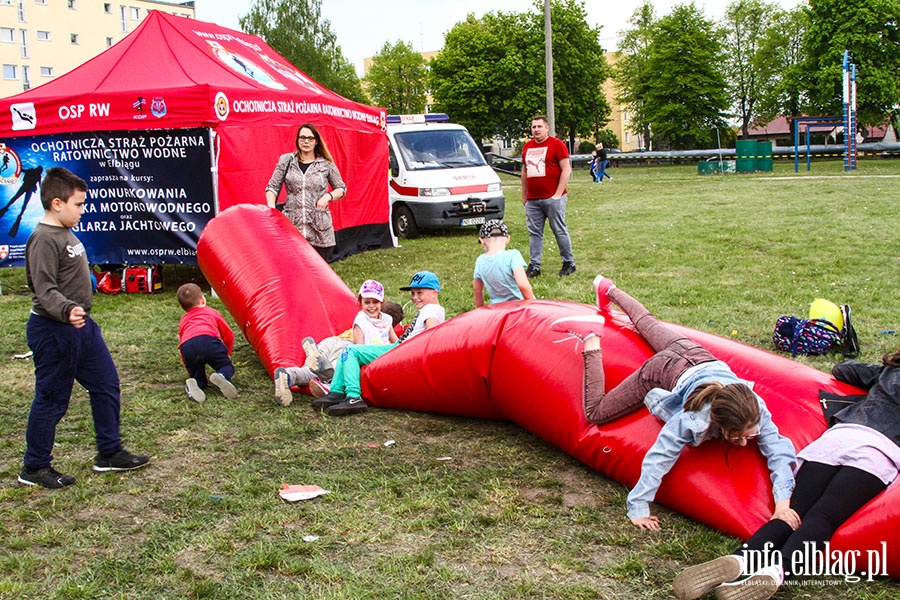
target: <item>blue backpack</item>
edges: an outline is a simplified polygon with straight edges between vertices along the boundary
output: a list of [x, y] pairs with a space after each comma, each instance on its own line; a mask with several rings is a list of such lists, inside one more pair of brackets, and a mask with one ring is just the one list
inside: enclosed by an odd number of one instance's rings
[[836, 325], [825, 319], [799, 319], [795, 317], [786, 315], [779, 318], [776, 322], [772, 340], [775, 346], [780, 350], [791, 353], [794, 358], [799, 354], [808, 355], [822, 355], [839, 348], [845, 358], [854, 358], [859, 355], [860, 348], [856, 332], [850, 320], [850, 305], [842, 305], [841, 310], [844, 322], [844, 328], [839, 331]]

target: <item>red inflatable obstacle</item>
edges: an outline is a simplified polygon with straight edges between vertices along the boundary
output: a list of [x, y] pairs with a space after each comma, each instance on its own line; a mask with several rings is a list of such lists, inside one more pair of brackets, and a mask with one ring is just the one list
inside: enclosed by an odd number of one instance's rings
[[207, 225], [198, 242], [197, 254], [198, 264], [213, 289], [221, 299], [270, 374], [279, 366], [302, 365], [306, 359], [300, 340], [309, 335], [317, 341], [345, 330], [351, 326], [357, 311], [356, 296], [286, 218], [274, 209], [257, 205], [239, 204], [222, 212]]
[[[662, 425], [644, 409], [601, 427], [586, 422], [581, 404], [583, 368], [579, 342], [551, 331], [550, 323], [563, 316], [595, 314], [595, 307], [567, 302], [525, 301], [491, 306], [460, 315], [409, 340], [363, 369], [362, 394], [375, 406], [463, 416], [511, 420], [604, 474], [631, 487], [638, 479], [642, 460]], [[201, 238], [197, 255], [202, 269], [270, 371], [286, 355], [302, 361], [301, 332], [327, 336], [350, 325], [357, 306], [353, 294], [278, 212], [254, 207], [234, 207], [214, 219]], [[755, 444], [740, 448], [722, 441], [687, 448], [663, 481], [655, 501], [726, 533], [745, 539], [770, 517], [773, 507], [768, 469]], [[824, 431], [825, 423], [818, 400], [819, 389], [841, 394], [860, 393], [822, 372], [789, 359], [710, 334], [679, 327], [731, 367], [738, 376], [755, 382], [755, 391], [764, 398], [780, 431], [800, 450]], [[896, 484], [861, 509], [837, 531], [831, 542], [832, 551], [856, 551], [857, 568], [900, 578], [900, 493]], [[607, 319], [602, 340], [604, 368], [608, 387], [616, 385], [641, 365], [653, 352], [621, 312]], [[322, 331], [324, 323], [333, 323], [332, 330]]]

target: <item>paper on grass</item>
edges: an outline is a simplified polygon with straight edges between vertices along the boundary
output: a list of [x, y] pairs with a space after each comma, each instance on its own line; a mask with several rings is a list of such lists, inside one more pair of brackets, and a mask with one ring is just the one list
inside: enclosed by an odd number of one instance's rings
[[296, 485], [282, 484], [279, 494], [285, 501], [293, 502], [311, 499], [331, 492], [318, 486], [312, 485]]

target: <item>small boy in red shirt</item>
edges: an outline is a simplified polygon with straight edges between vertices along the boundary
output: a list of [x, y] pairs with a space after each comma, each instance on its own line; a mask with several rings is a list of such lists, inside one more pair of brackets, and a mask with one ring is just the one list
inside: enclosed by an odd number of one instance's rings
[[[228, 324], [217, 310], [207, 306], [204, 294], [196, 284], [189, 283], [180, 286], [177, 292], [177, 300], [186, 313], [180, 320], [179, 329], [179, 344], [182, 360], [190, 376], [186, 381], [185, 387], [188, 397], [197, 402], [203, 402], [206, 396], [204, 391], [211, 382], [227, 399], [236, 399], [238, 395], [236, 388], [230, 381], [235, 372], [230, 356], [234, 346], [234, 335]], [[205, 368], [208, 363], [215, 371], [207, 380]]]

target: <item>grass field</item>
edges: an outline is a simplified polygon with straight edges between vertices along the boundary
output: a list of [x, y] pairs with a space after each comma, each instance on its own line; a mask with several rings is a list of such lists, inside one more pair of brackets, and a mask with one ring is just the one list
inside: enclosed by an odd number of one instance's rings
[[[196, 267], [166, 268], [166, 292], [160, 295], [97, 296], [93, 316], [103, 328], [123, 381], [123, 436], [129, 449], [155, 456], [148, 469], [124, 475], [92, 475], [93, 431], [86, 395], [80, 388], [58, 430], [55, 466], [79, 478], [76, 486], [58, 492], [16, 485], [33, 385], [32, 363], [9, 358], [26, 350], [24, 328], [30, 304], [23, 269], [0, 270], [0, 386], [0, 598], [254, 598], [386, 598], [569, 599], [670, 598], [672, 578], [681, 568], [732, 550], [737, 541], [658, 506], [663, 532], [639, 532], [624, 516], [625, 487], [598, 474], [515, 425], [380, 409], [344, 419], [318, 415], [298, 396], [288, 409], [274, 404], [269, 377], [236, 327], [237, 402], [211, 394], [203, 405], [186, 400], [177, 345], [177, 284], [194, 279], [208, 289]], [[793, 173], [793, 163], [776, 163], [774, 174], [698, 176], [696, 166], [613, 168], [613, 181], [595, 186], [581, 169], [571, 185], [568, 217], [579, 272], [558, 279], [559, 255], [548, 229], [543, 276], [533, 281], [537, 297], [592, 302], [590, 282], [598, 271], [610, 276], [660, 317], [770, 350], [774, 321], [782, 314], [803, 315], [816, 296], [851, 305], [865, 360], [873, 362], [898, 346], [898, 253], [900, 161], [870, 159], [849, 175], [837, 161], [814, 163], [812, 172]], [[379, 278], [395, 301], [407, 299], [398, 290], [416, 270], [427, 268], [441, 276], [448, 317], [472, 309], [471, 271], [480, 249], [472, 229], [405, 239], [401, 248], [368, 252], [332, 265], [353, 290], [366, 278]], [[848, 583], [838, 580], [809, 580], [782, 590], [777, 598], [897, 598], [900, 587], [896, 581]], [[516, 178], [503, 178], [513, 246], [527, 256], [528, 244]], [[276, 496], [281, 483], [321, 485], [332, 493], [306, 502], [287, 504]], [[827, 371], [838, 356], [798, 359]]]

